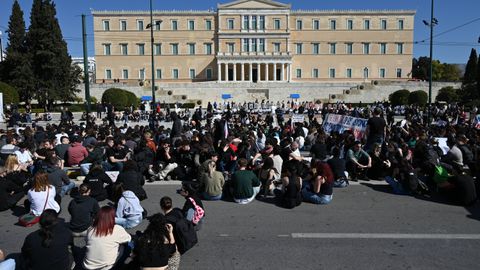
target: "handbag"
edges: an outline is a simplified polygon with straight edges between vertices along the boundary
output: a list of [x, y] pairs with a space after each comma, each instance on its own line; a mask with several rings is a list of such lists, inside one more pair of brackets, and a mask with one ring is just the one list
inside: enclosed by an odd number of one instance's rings
[[192, 223], [195, 225], [197, 225], [202, 218], [203, 218], [205, 213], [203, 209], [198, 205], [196, 203], [194, 199], [190, 197], [189, 196], [189, 201], [191, 202], [194, 207], [194, 214], [192, 219]]
[[[28, 213], [23, 215], [19, 217], [18, 223], [22, 226], [26, 227], [30, 227], [36, 224], [40, 221], [40, 216], [37, 216], [35, 215], [31, 212]], [[42, 212], [45, 210], [48, 200], [49, 196], [49, 192], [50, 188], [48, 186], [47, 188], [47, 194], [46, 199]]]

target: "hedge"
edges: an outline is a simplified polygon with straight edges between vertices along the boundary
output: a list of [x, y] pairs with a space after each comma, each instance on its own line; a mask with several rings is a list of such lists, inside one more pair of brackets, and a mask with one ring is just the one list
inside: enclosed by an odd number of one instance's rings
[[13, 87], [5, 83], [1, 82], [0, 83], [0, 93], [4, 94], [3, 95], [3, 100], [4, 104], [19, 103], [19, 95], [16, 89]]
[[454, 87], [449, 86], [440, 89], [437, 96], [436, 95], [436, 100], [437, 102], [442, 101], [450, 103], [453, 102], [458, 102], [460, 99], [457, 89], [452, 88]]
[[139, 102], [139, 100], [134, 93], [128, 91], [123, 89], [115, 88], [110, 88], [105, 91], [102, 96], [102, 102], [105, 103], [111, 103], [115, 108], [120, 110], [133, 104], [134, 106], [138, 106]]
[[407, 105], [409, 100], [410, 91], [406, 90], [407, 89], [404, 89], [396, 91], [389, 96], [389, 100], [391, 104], [395, 106], [400, 105]]
[[421, 90], [416, 90], [418, 91], [414, 91], [409, 94], [408, 101], [409, 104], [414, 104], [423, 106], [427, 104], [428, 100], [428, 95], [425, 91]]

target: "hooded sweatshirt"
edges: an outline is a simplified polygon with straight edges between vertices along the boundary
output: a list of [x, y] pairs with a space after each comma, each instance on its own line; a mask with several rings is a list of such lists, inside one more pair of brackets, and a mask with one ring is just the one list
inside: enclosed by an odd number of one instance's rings
[[70, 229], [74, 232], [82, 232], [88, 229], [93, 223], [93, 219], [96, 215], [99, 210], [99, 206], [97, 201], [93, 198], [89, 196], [81, 196], [81, 195], [74, 198], [70, 203], [68, 207], [68, 210], [71, 216], [70, 225]]
[[142, 217], [143, 208], [140, 204], [139, 200], [133, 192], [128, 190], [123, 192], [121, 197], [118, 203], [116, 213], [116, 217], [118, 218], [137, 219]]

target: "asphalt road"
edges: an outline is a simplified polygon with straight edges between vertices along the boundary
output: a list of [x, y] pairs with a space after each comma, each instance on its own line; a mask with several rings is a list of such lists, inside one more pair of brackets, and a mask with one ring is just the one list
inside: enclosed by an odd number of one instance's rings
[[[330, 205], [322, 206], [305, 203], [292, 210], [283, 209], [270, 202], [256, 200], [248, 205], [238, 205], [228, 201], [204, 202], [206, 210], [205, 226], [199, 233], [199, 244], [182, 256], [181, 269], [399, 269], [479, 269], [480, 261], [478, 254], [480, 247], [480, 205], [468, 208], [450, 205], [431, 199], [419, 199], [408, 196], [400, 196], [389, 193], [389, 187], [374, 181], [365, 183], [355, 184], [343, 189], [335, 189], [333, 201]], [[19, 252], [25, 236], [36, 228], [25, 228], [15, 225], [17, 218], [11, 211], [0, 212], [0, 247], [11, 253]], [[152, 214], [159, 211], [159, 199], [166, 195], [173, 197], [175, 206], [182, 207], [184, 199], [174, 191], [180, 186], [174, 182], [166, 185], [150, 185], [146, 187], [149, 198], [141, 204]], [[60, 215], [68, 220], [68, 213], [64, 210]], [[146, 221], [132, 231], [145, 228]], [[62, 203], [63, 208], [68, 204], [69, 198], [65, 198]]]

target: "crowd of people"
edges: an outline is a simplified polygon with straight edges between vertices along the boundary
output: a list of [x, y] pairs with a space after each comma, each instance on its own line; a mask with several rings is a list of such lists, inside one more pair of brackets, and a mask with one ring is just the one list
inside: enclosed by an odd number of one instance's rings
[[[240, 204], [248, 204], [255, 200], [274, 200], [278, 206], [292, 209], [304, 202], [322, 205], [332, 203], [335, 188], [347, 188], [351, 181], [386, 181], [392, 188], [392, 193], [416, 196], [439, 196], [452, 203], [468, 206], [476, 203], [480, 162], [480, 134], [476, 125], [476, 108], [469, 111], [460, 106], [438, 104], [427, 113], [417, 106], [396, 107], [382, 103], [355, 107], [340, 103], [327, 105], [291, 102], [273, 105], [262, 102], [257, 108], [244, 104], [209, 104], [206, 109], [198, 108], [192, 113], [180, 115], [174, 110], [166, 112], [152, 111], [147, 125], [115, 125], [115, 121], [101, 124], [76, 124], [72, 121], [63, 121], [59, 124], [3, 130], [0, 140], [0, 157], [4, 164], [0, 182], [0, 210], [4, 211], [16, 207], [26, 195], [23, 205], [27, 214], [40, 224], [40, 229], [27, 236], [21, 250], [22, 258], [16, 262], [30, 269], [69, 269], [75, 260], [77, 269], [177, 269], [182, 254], [195, 245], [198, 232], [204, 224], [205, 210], [202, 200], [225, 200]], [[366, 130], [360, 137], [351, 131], [326, 133], [321, 124], [328, 114], [346, 115], [368, 119]], [[144, 189], [145, 182], [183, 180], [182, 188], [177, 192], [186, 199], [183, 208], [174, 208], [170, 197], [156, 198]], [[149, 198], [159, 199], [161, 212], [149, 216], [142, 206], [142, 201]], [[60, 221], [61, 202], [68, 193], [72, 198], [68, 206], [70, 219], [67, 225]], [[86, 237], [86, 252], [74, 253], [72, 261], [69, 251], [76, 237]], [[72, 170], [80, 171], [83, 183], [78, 188], [66, 173]], [[125, 231], [136, 227], [146, 219], [150, 222], [145, 231], [132, 235]], [[291, 112], [306, 116], [304, 121], [292, 122]], [[171, 121], [171, 128], [166, 128], [159, 119]], [[100, 208], [105, 201], [112, 202]], [[13, 261], [3, 261], [2, 266]]]

